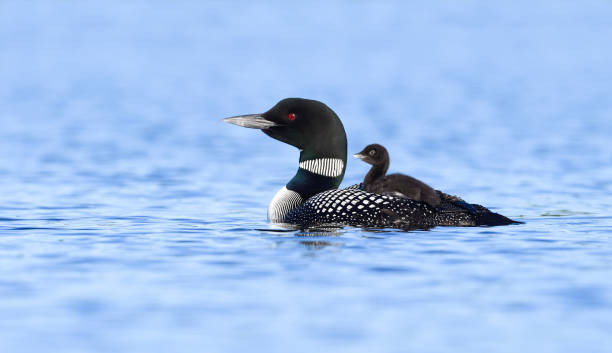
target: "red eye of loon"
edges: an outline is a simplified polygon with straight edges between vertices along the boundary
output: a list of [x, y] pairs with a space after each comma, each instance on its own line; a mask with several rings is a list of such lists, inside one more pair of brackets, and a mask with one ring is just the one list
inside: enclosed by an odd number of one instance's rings
[[292, 121], [293, 120], [297, 117], [296, 116], [294, 113], [289, 113], [288, 115], [288, 119]]

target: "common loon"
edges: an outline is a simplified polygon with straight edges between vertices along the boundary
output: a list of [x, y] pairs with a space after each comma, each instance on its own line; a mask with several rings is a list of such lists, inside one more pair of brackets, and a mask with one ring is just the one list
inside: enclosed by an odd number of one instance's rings
[[422, 201], [433, 207], [439, 206], [441, 202], [440, 196], [433, 188], [419, 180], [407, 175], [401, 174], [394, 174], [386, 175], [390, 162], [389, 156], [385, 147], [379, 144], [370, 144], [361, 151], [353, 156], [367, 163], [373, 165], [363, 180], [363, 189], [369, 192], [379, 194], [388, 194], [411, 199], [417, 201]]
[[384, 195], [367, 192], [356, 185], [343, 189], [337, 189], [343, 178], [346, 169], [347, 141], [344, 127], [335, 112], [322, 102], [298, 98], [288, 98], [282, 100], [265, 113], [236, 116], [224, 119], [225, 122], [249, 128], [259, 129], [271, 137], [300, 149], [299, 168], [295, 175], [284, 187], [279, 190], [270, 203], [268, 210], [268, 218], [271, 222], [292, 224], [303, 228], [327, 225], [345, 225], [361, 227], [386, 227], [406, 229], [427, 229], [438, 225], [455, 226], [508, 225], [516, 222], [476, 204], [474, 213], [452, 203], [443, 203], [437, 208], [432, 207], [426, 203], [389, 195]]

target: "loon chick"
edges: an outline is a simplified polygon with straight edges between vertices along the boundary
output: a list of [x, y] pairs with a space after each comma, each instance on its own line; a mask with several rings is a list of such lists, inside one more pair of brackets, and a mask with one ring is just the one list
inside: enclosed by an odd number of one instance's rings
[[363, 187], [365, 191], [378, 194], [388, 194], [411, 199], [417, 201], [423, 201], [433, 207], [439, 206], [441, 202], [438, 192], [423, 182], [410, 176], [402, 174], [394, 174], [386, 175], [390, 162], [389, 156], [385, 147], [379, 144], [369, 144], [362, 151], [352, 156], [372, 165], [363, 182]]
[[280, 189], [269, 204], [268, 218], [271, 222], [292, 224], [304, 228], [325, 225], [343, 225], [373, 227], [388, 227], [406, 229], [427, 229], [438, 225], [453, 226], [508, 225], [516, 222], [480, 206], [474, 214], [449, 203], [449, 207], [434, 208], [425, 203], [399, 197], [371, 193], [354, 186], [343, 189], [337, 189], [343, 178], [346, 169], [347, 143], [344, 127], [335, 112], [326, 105], [318, 101], [298, 98], [288, 98], [282, 100], [265, 113], [236, 116], [224, 119], [225, 122], [249, 128], [259, 129], [270, 137], [300, 149], [299, 166], [296, 174], [284, 187]]

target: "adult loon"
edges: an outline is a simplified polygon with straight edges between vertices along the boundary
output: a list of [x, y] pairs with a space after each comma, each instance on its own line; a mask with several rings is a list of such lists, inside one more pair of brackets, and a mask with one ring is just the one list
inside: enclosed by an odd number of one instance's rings
[[410, 176], [402, 174], [394, 174], [386, 175], [390, 162], [389, 156], [385, 147], [379, 144], [370, 144], [361, 151], [353, 156], [373, 166], [366, 175], [362, 184], [365, 191], [378, 194], [388, 194], [411, 199], [417, 201], [422, 201], [433, 207], [439, 206], [441, 202], [441, 198], [437, 191], [421, 181]]
[[427, 229], [438, 225], [455, 226], [508, 225], [516, 222], [478, 205], [474, 205], [474, 213], [452, 203], [443, 203], [437, 208], [431, 207], [426, 203], [405, 198], [371, 193], [354, 186], [344, 189], [337, 189], [343, 178], [346, 169], [347, 141], [344, 127], [335, 112], [322, 102], [299, 98], [288, 98], [282, 100], [265, 113], [236, 116], [224, 119], [225, 122], [249, 128], [261, 129], [266, 135], [300, 149], [299, 168], [295, 175], [273, 198], [268, 209], [268, 218], [271, 222], [292, 224], [303, 228], [327, 225], [347, 225], [361, 227], [386, 227], [406, 229]]

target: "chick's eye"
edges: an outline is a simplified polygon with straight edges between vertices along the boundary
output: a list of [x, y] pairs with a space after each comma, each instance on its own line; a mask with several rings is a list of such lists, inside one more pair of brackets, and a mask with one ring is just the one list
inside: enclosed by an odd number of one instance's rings
[[374, 156], [376, 153], [376, 151], [375, 150], [371, 150], [369, 153], [370, 156]]
[[296, 116], [294, 113], [289, 113], [288, 115], [288, 119], [291, 121], [295, 120]]

